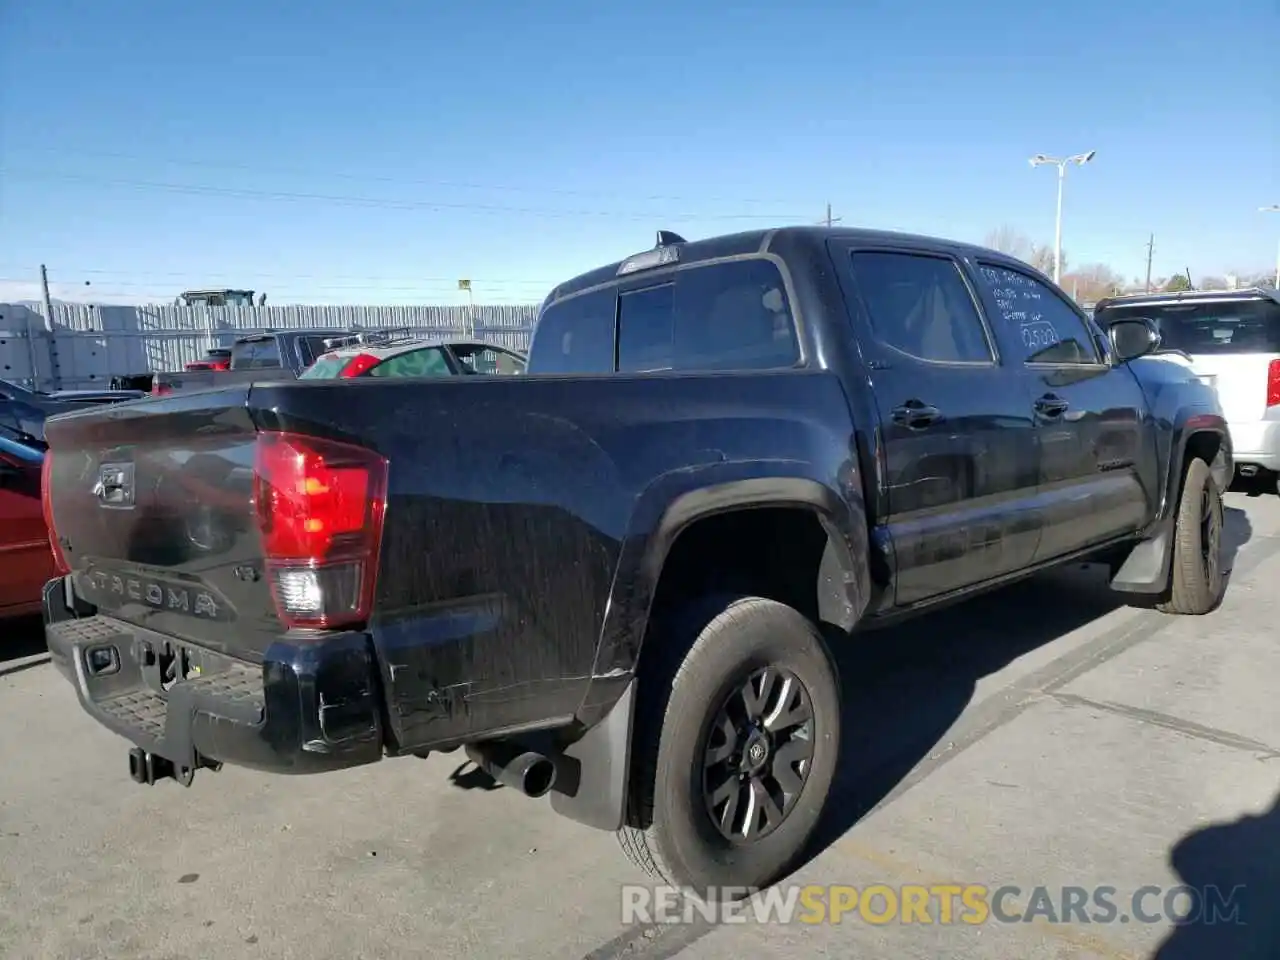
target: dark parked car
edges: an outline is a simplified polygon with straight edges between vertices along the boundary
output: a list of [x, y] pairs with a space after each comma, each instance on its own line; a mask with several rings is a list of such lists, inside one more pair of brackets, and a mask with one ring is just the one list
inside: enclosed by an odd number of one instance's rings
[[71, 390], [51, 392], [38, 392], [29, 390], [7, 381], [0, 380], [0, 437], [21, 442], [44, 443], [44, 422], [48, 417], [89, 406], [117, 403], [147, 397], [146, 393], [136, 390]]
[[294, 379], [326, 350], [326, 339], [344, 336], [344, 331], [332, 329], [304, 329], [273, 331], [241, 337], [233, 343], [225, 366], [186, 369], [181, 373], [157, 373], [153, 379], [152, 394], [158, 396], [178, 391], [187, 392], [232, 384], [277, 379]]
[[190, 371], [204, 370], [223, 371], [229, 370], [233, 351], [229, 348], [214, 348], [206, 351], [205, 356], [200, 360], [185, 364], [184, 371]]
[[495, 777], [585, 824], [620, 833], [624, 848], [648, 870], [711, 894], [770, 883], [796, 862], [822, 813], [839, 757], [841, 694], [828, 643], [875, 643], [855, 634], [1066, 562], [1094, 556], [1112, 564], [1112, 588], [1173, 614], [1208, 614], [1223, 598], [1221, 487], [1231, 471], [1231, 442], [1213, 391], [1180, 366], [1147, 356], [1160, 340], [1145, 320], [1116, 321], [1106, 336], [1044, 275], [1001, 253], [946, 240], [847, 229], [785, 228], [690, 242], [662, 233], [657, 247], [561, 284], [544, 301], [522, 377], [363, 378], [250, 384], [51, 421], [48, 497], [61, 565], [72, 573], [45, 587], [46, 639], [90, 716], [131, 741], [130, 771], [142, 783], [229, 763], [284, 773], [319, 772], [459, 746]]

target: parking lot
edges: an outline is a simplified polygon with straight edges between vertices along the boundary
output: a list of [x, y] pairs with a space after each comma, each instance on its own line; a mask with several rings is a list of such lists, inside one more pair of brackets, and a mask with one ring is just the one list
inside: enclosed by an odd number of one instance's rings
[[[137, 787], [126, 776], [126, 744], [83, 715], [70, 688], [42, 656], [39, 624], [0, 626], [0, 955], [18, 958], [388, 957], [400, 956], [696, 958], [830, 956], [1057, 958], [1147, 957], [1167, 940], [1165, 957], [1274, 956], [1276, 931], [1251, 904], [1280, 902], [1280, 646], [1275, 629], [1280, 606], [1280, 497], [1232, 492], [1227, 499], [1234, 573], [1224, 608], [1206, 618], [1177, 618], [1115, 605], [1089, 567], [1053, 573], [894, 630], [868, 635], [841, 653], [847, 703], [846, 754], [821, 847], [795, 877], [796, 882], [866, 886], [949, 883], [1021, 888], [1004, 909], [1023, 909], [1034, 888], [1114, 886], [1121, 916], [1109, 923], [1034, 922], [877, 923], [849, 916], [840, 924], [649, 925], [624, 922], [622, 885], [645, 882], [624, 860], [612, 837], [558, 819], [546, 805], [494, 787], [466, 767], [461, 753], [402, 760], [318, 778], [279, 778], [233, 769], [198, 775], [193, 786]], [[1128, 916], [1129, 895], [1143, 887], [1246, 887], [1242, 925], [1173, 927]]]

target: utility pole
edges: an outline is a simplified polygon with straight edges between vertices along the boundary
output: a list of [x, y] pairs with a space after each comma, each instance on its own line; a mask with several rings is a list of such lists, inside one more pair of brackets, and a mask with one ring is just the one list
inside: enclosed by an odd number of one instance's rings
[[[40, 264], [41, 289], [44, 312], [44, 325], [47, 338], [51, 381], [55, 389], [59, 386], [60, 379], [54, 331], [53, 311], [46, 264]], [[36, 353], [34, 345], [34, 331], [28, 326], [29, 345], [31, 357], [33, 390], [40, 390], [39, 376], [36, 364]]]
[[[1275, 290], [1280, 291], [1280, 244], [1277, 245], [1277, 253], [1274, 284]], [[1275, 204], [1259, 208], [1260, 212], [1267, 212], [1280, 213], [1280, 204]]]
[[45, 314], [45, 323], [46, 331], [51, 331], [53, 322], [51, 297], [47, 272], [47, 268], [45, 264], [40, 264], [40, 271], [42, 298]]
[[829, 201], [826, 205], [826, 212], [825, 221], [823, 221], [827, 227], [831, 227], [834, 223], [842, 221], [841, 217], [832, 217], [832, 206]]
[[1154, 246], [1154, 234], [1152, 233], [1149, 240], [1148, 246], [1148, 251], [1146, 275], [1146, 283], [1145, 288], [1147, 293], [1151, 293], [1151, 281], [1152, 265]]

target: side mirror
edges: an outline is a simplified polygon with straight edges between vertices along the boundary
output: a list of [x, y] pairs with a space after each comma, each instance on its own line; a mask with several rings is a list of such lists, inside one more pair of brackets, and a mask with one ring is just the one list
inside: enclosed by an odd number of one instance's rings
[[1126, 362], [1152, 353], [1160, 347], [1162, 338], [1154, 322], [1146, 318], [1127, 318], [1114, 321], [1107, 330], [1114, 353], [1120, 362]]

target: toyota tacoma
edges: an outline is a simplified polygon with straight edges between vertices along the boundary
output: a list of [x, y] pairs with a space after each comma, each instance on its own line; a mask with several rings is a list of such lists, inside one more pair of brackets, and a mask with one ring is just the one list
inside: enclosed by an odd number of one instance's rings
[[236, 764], [278, 774], [310, 774], [458, 747], [492, 776], [588, 826], [616, 832], [635, 861], [669, 881], [701, 890], [766, 886], [795, 866], [823, 811], [841, 751], [841, 690], [832, 645], [876, 643], [871, 629], [1081, 558], [1109, 563], [1113, 589], [1171, 614], [1209, 614], [1224, 597], [1222, 488], [1233, 469], [1229, 433], [1214, 392], [1183, 367], [1160, 360], [1157, 326], [1140, 315], [1114, 320], [1106, 334], [1043, 274], [1002, 253], [941, 239], [850, 229], [793, 227], [690, 241], [663, 231], [654, 247], [556, 286], [540, 308], [524, 376], [252, 382], [60, 416], [48, 421], [42, 496], [60, 571], [43, 592], [48, 648], [91, 717], [128, 740], [131, 776], [145, 784]]

